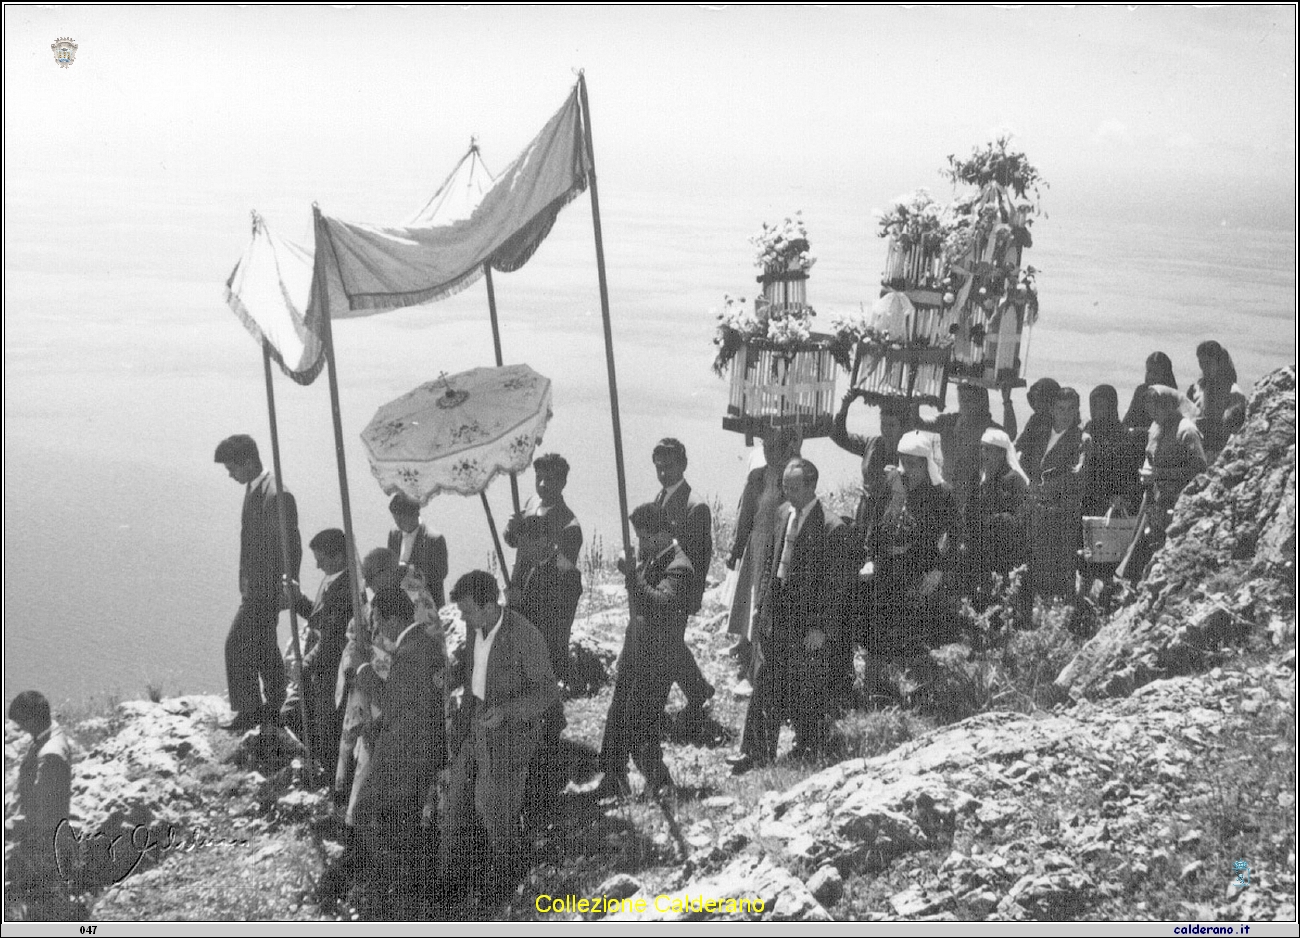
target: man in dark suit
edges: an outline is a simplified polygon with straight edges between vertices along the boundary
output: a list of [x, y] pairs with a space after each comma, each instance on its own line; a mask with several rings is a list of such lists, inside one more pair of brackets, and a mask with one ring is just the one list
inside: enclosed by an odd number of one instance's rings
[[[286, 693], [286, 676], [276, 637], [279, 610], [288, 607], [298, 576], [302, 554], [295, 501], [289, 492], [280, 492], [271, 473], [263, 468], [255, 440], [239, 433], [224, 440], [217, 446], [214, 461], [223, 464], [232, 479], [246, 488], [242, 514], [239, 578], [241, 604], [226, 639], [225, 652], [230, 705], [236, 717], [223, 727], [233, 732], [243, 732], [259, 724], [276, 724]], [[288, 570], [281, 538], [281, 505], [287, 534]]]
[[[323, 575], [314, 603], [299, 595], [297, 613], [305, 618], [306, 638], [302, 646], [303, 657], [301, 680], [296, 682], [297, 692], [305, 695], [309, 719], [312, 723], [311, 738], [314, 754], [323, 766], [332, 766], [337, 763], [342, 721], [342, 708], [335, 703], [337, 674], [347, 639], [347, 630], [352, 611], [349, 574], [347, 569], [345, 536], [343, 530], [332, 528], [319, 531], [308, 544]], [[296, 728], [297, 704], [292, 681], [289, 696], [282, 707], [281, 716], [286, 725]], [[286, 658], [286, 662], [292, 669], [292, 661]]]
[[582, 591], [581, 573], [560, 550], [558, 544], [553, 541], [544, 518], [529, 514], [519, 523], [516, 537], [518, 546], [516, 560], [510, 583], [509, 605], [537, 628], [546, 642], [553, 671], [561, 682], [569, 679], [570, 641], [572, 626]]
[[[509, 607], [534, 625], [545, 641], [554, 675], [566, 685], [570, 677], [570, 639], [573, 621], [582, 590], [581, 574], [551, 539], [545, 518], [535, 515], [523, 517], [517, 529], [518, 551], [509, 589]], [[529, 782], [526, 797], [526, 815], [537, 820], [545, 817], [568, 781], [567, 765], [556, 757], [561, 734], [566, 724], [563, 701], [558, 699], [544, 715], [542, 738], [529, 769]]]
[[567, 505], [563, 496], [570, 470], [568, 461], [558, 454], [545, 454], [532, 462], [539, 503], [525, 512], [513, 515], [505, 528], [503, 538], [509, 547], [517, 548], [519, 525], [525, 516], [540, 516], [547, 522], [547, 538], [557, 544], [560, 551], [572, 565], [577, 566], [583, 541], [583, 532], [573, 512]]
[[30, 690], [16, 695], [7, 714], [21, 731], [30, 734], [32, 741], [20, 764], [13, 799], [13, 815], [5, 819], [6, 840], [13, 840], [13, 847], [6, 843], [6, 905], [13, 899], [24, 901], [35, 920], [54, 920], [54, 914], [67, 904], [67, 887], [60, 875], [61, 865], [56, 850], [56, 839], [60, 826], [66, 827], [70, 814], [72, 750], [62, 729], [52, 720], [48, 699], [38, 691]]
[[542, 715], [561, 697], [542, 636], [524, 617], [499, 605], [499, 592], [494, 576], [480, 569], [461, 576], [450, 593], [465, 622], [466, 642], [460, 660], [447, 684], [452, 687], [463, 684], [462, 704], [453, 723], [453, 762], [447, 800], [441, 870], [457, 886], [481, 871], [470, 869], [465, 857], [472, 855], [477, 828], [485, 828], [491, 848], [485, 893], [500, 897], [516, 880], [525, 862], [519, 824], [530, 760], [541, 739]]
[[389, 508], [397, 528], [389, 532], [387, 547], [396, 554], [404, 573], [409, 569], [417, 570], [435, 603], [440, 609], [445, 603], [444, 582], [448, 572], [448, 552], [445, 537], [429, 531], [420, 519], [420, 505], [401, 492], [390, 500]]
[[[694, 494], [683, 476], [688, 464], [684, 444], [673, 438], [664, 438], [655, 447], [651, 456], [662, 488], [654, 503], [664, 508], [671, 534], [683, 550], [693, 569], [687, 600], [686, 610], [689, 615], [700, 611], [713, 551], [711, 508]], [[669, 663], [671, 683], [677, 683], [686, 695], [688, 709], [701, 709], [714, 695], [715, 689], [703, 675], [684, 639], [673, 647]]]
[[691, 563], [673, 536], [664, 508], [655, 504], [640, 505], [630, 516], [639, 541], [639, 561], [631, 571], [621, 559], [618, 566], [624, 572], [632, 611], [617, 669], [617, 681], [607, 716], [599, 760], [604, 776], [594, 792], [599, 796], [620, 796], [628, 793], [627, 762], [630, 754], [646, 781], [646, 792], [653, 795], [673, 784], [662, 756], [661, 738], [664, 709], [672, 682], [671, 667], [675, 650], [681, 644], [691, 602], [693, 575]]
[[757, 633], [760, 657], [753, 694], [747, 710], [740, 755], [730, 761], [737, 774], [775, 759], [781, 724], [788, 719], [795, 728], [795, 754], [802, 756], [818, 754], [826, 742], [825, 690], [830, 666], [828, 655], [841, 629], [842, 588], [847, 581], [845, 527], [841, 519], [824, 511], [816, 495], [818, 472], [813, 463], [797, 457], [785, 467], [782, 486], [787, 502], [779, 508], [771, 553], [763, 571], [764, 581]]
[[398, 586], [389, 586], [376, 593], [372, 605], [380, 639], [391, 651], [391, 663], [385, 679], [371, 662], [361, 665], [355, 678], [376, 705], [380, 715], [365, 729], [372, 742], [368, 769], [359, 779], [353, 806], [355, 832], [344, 855], [328, 870], [317, 890], [320, 898], [337, 898], [349, 879], [380, 858], [383, 852], [394, 853], [400, 869], [384, 871], [391, 881], [411, 885], [426, 858], [420, 856], [423, 806], [437, 772], [446, 764], [446, 737], [442, 690], [432, 677], [445, 664], [444, 653], [415, 618], [415, 607], [408, 595]]

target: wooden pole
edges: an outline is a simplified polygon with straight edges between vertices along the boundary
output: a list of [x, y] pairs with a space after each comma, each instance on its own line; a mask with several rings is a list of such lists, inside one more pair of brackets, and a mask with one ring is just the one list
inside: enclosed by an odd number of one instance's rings
[[511, 573], [507, 563], [485, 490], [480, 495], [489, 526], [498, 560], [501, 566], [503, 577], [508, 587], [510, 581]]
[[291, 563], [288, 527], [280, 455], [277, 420], [274, 399], [271, 364], [272, 360], [270, 343], [264, 337], [262, 345], [274, 476], [278, 495], [277, 499], [280, 541], [283, 567], [283, 586], [288, 597], [291, 643], [293, 655], [299, 676], [299, 714], [303, 731], [302, 741], [306, 749], [306, 763], [310, 771], [313, 761], [310, 714], [308, 709], [302, 650], [299, 635], [296, 605], [299, 596], [297, 581], [291, 573]]
[[610, 313], [604, 255], [588, 98], [584, 75], [580, 72], [578, 82], [585, 145], [589, 164], [588, 177], [591, 201], [600, 298], [601, 304], [610, 397], [623, 549], [630, 568], [635, 562], [635, 556], [632, 552], [626, 484]]
[[[496, 305], [494, 287], [490, 262], [485, 262], [483, 266], [485, 276], [487, 293], [494, 347], [495, 362], [498, 367], [503, 367], [503, 356]], [[521, 511], [521, 505], [518, 482], [516, 473], [510, 472], [510, 479], [511, 494], [514, 513], [518, 515]], [[496, 536], [495, 527], [493, 527], [494, 539]]]
[[365, 627], [360, 571], [354, 568], [357, 555], [351, 515], [342, 431], [334, 346], [332, 335], [332, 317], [330, 309], [328, 288], [324, 280], [325, 265], [334, 259], [333, 246], [318, 205], [313, 205], [316, 241], [316, 276], [312, 289], [317, 292], [317, 302], [322, 314], [322, 345], [326, 359], [339, 482], [349, 580], [351, 588], [355, 626], [358, 632]]

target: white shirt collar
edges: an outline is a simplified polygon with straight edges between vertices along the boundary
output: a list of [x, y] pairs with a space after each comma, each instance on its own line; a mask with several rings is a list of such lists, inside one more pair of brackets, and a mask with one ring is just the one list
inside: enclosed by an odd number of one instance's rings
[[480, 631], [475, 646], [471, 675], [470, 688], [474, 696], [481, 700], [486, 700], [486, 672], [492, 646], [500, 630], [505, 618], [505, 610], [501, 609], [500, 616], [494, 626], [485, 634]]
[[802, 529], [814, 506], [819, 505], [819, 498], [814, 498], [802, 509], [796, 511], [797, 519], [795, 527], [796, 536]]
[[408, 563], [414, 547], [414, 543], [419, 533], [420, 527], [417, 525], [411, 532], [400, 531], [401, 535], [399, 561], [402, 563]]
[[247, 491], [250, 492], [257, 488], [260, 488], [265, 480], [270, 476], [270, 469], [264, 469], [261, 473], [250, 482], [246, 488]]

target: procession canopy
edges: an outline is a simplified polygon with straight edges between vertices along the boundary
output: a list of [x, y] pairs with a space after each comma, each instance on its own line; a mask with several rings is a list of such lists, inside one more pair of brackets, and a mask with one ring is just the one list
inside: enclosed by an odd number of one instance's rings
[[311, 384], [324, 364], [320, 330], [309, 323], [307, 313], [312, 283], [312, 254], [298, 245], [273, 234], [260, 216], [254, 213], [252, 240], [226, 282], [226, 301], [260, 345], [265, 345], [283, 372], [299, 384]]
[[[310, 303], [314, 264], [313, 252], [273, 234], [261, 216], [254, 212], [252, 240], [227, 281], [225, 300], [259, 344], [267, 343], [271, 356], [285, 374], [299, 384], [310, 385], [324, 365], [320, 304]], [[494, 181], [482, 158], [477, 143], [473, 142], [451, 173], [410, 223], [419, 226], [447, 225], [469, 218]], [[335, 308], [346, 308], [346, 298], [336, 284]]]
[[448, 224], [469, 219], [495, 181], [483, 160], [475, 137], [471, 142], [470, 146], [444, 182], [426, 204], [408, 223], [413, 227], [423, 227]]
[[[518, 157], [499, 176], [468, 219], [447, 224], [387, 227], [347, 222], [320, 214], [317, 221], [316, 274], [319, 288], [313, 293], [312, 306], [326, 301], [332, 318], [369, 315], [380, 311], [439, 300], [466, 288], [482, 275], [485, 263], [507, 273], [523, 266], [549, 232], [559, 211], [586, 188], [590, 165], [583, 138], [578, 90], [576, 86], [562, 107]], [[346, 305], [335, 300], [346, 296]]]

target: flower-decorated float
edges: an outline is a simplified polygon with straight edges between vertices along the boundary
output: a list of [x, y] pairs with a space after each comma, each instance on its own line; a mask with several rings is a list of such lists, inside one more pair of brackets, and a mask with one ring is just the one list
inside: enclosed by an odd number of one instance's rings
[[805, 438], [830, 435], [833, 424], [837, 363], [848, 366], [849, 348], [832, 336], [812, 332], [814, 310], [807, 302], [807, 283], [815, 258], [810, 255], [808, 236], [799, 214], [774, 227], [764, 224], [761, 232], [750, 241], [757, 247], [756, 265], [763, 271], [757, 278], [763, 292], [750, 303], [743, 298], [724, 296], [724, 308], [717, 313], [715, 372], [721, 376], [731, 367], [730, 398], [723, 428], [745, 434], [748, 439], [780, 426], [798, 428]]
[[1008, 152], [1006, 138], [1001, 138], [963, 160], [950, 156], [946, 177], [956, 185], [971, 186], [976, 191], [948, 205], [938, 204], [924, 188], [899, 200], [880, 218], [879, 236], [889, 241], [880, 297], [869, 313], [843, 318], [836, 324], [836, 336], [857, 346], [851, 381], [875, 404], [899, 397], [943, 407], [948, 380], [994, 388], [1022, 386], [1026, 329], [1035, 322], [1039, 311], [1034, 267], [1021, 267], [1022, 251], [1032, 244], [1029, 228], [1038, 206], [1039, 187], [1047, 185], [1022, 153]]

